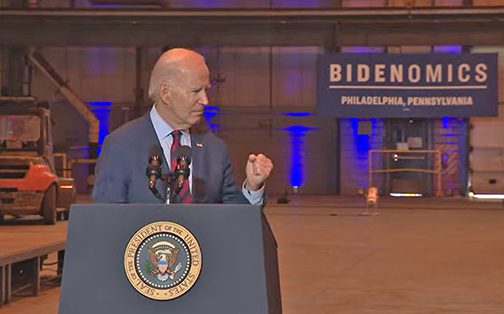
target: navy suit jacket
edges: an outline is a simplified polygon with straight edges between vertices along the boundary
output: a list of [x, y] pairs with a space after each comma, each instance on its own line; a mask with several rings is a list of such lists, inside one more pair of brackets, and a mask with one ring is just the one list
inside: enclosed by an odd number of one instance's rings
[[[155, 197], [148, 187], [148, 178], [145, 173], [153, 146], [161, 147], [148, 113], [122, 126], [107, 136], [103, 144], [95, 172], [95, 183], [92, 195], [94, 202], [101, 203], [160, 203], [161, 201]], [[249, 203], [240, 190], [235, 185], [226, 147], [223, 141], [210, 132], [206, 131], [198, 131], [191, 129], [192, 163], [192, 197], [193, 203]], [[158, 179], [157, 190], [165, 197], [166, 184]], [[163, 156], [162, 173], [168, 173], [168, 164]]]

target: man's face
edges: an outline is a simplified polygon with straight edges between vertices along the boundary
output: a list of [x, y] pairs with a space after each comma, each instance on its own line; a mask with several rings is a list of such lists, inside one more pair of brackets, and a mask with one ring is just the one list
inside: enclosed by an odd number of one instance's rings
[[165, 118], [174, 129], [188, 129], [196, 123], [202, 118], [205, 105], [208, 105], [207, 89], [209, 86], [209, 72], [204, 62], [196, 62], [185, 68], [168, 82], [165, 88], [161, 88], [161, 94], [166, 96], [162, 98], [164, 103], [163, 106], [165, 110], [161, 110], [166, 112]]

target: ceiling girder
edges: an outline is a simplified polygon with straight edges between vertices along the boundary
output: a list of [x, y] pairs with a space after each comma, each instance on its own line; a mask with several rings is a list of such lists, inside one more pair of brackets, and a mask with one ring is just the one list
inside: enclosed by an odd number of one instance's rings
[[43, 46], [150, 46], [165, 45], [192, 46], [203, 45], [218, 46], [382, 46], [417, 45], [444, 45], [448, 44], [504, 46], [504, 7], [486, 7], [482, 8], [428, 8], [414, 9], [378, 8], [374, 9], [302, 10], [161, 10], [153, 11], [137, 10], [0, 10], [0, 45]]

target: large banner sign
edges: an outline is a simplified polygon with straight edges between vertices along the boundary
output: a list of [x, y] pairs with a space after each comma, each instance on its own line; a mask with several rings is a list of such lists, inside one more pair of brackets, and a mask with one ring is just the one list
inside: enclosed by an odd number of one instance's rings
[[317, 69], [317, 112], [322, 115], [336, 117], [359, 117], [363, 118], [398, 117], [439, 117], [446, 116], [459, 117], [482, 116], [496, 116], [498, 112], [498, 75], [497, 54], [410, 54], [406, 55], [390, 54], [337, 54], [321, 56], [318, 60]]

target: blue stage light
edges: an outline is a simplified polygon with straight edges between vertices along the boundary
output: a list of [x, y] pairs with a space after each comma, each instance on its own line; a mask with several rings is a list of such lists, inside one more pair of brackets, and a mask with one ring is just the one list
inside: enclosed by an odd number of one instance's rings
[[289, 132], [291, 140], [290, 173], [290, 185], [296, 190], [303, 185], [304, 177], [304, 161], [305, 155], [304, 142], [304, 138], [308, 132], [316, 129], [311, 127], [300, 125], [293, 125], [282, 129], [285, 131]]
[[99, 121], [99, 127], [98, 142], [100, 146], [98, 149], [98, 155], [101, 150], [101, 144], [103, 143], [104, 139], [109, 133], [109, 119], [112, 102], [108, 101], [92, 101], [87, 103], [90, 107], [91, 110], [95, 116]]
[[313, 114], [309, 112], [287, 112], [282, 114], [285, 116], [296, 117], [305, 117], [310, 116]]
[[212, 105], [208, 105], [204, 107], [203, 117], [212, 132], [214, 133], [218, 132], [220, 128], [220, 124], [216, 123], [215, 122], [214, 118], [218, 116], [221, 112], [220, 113], [220, 108], [217, 106]]
[[462, 53], [462, 46], [458, 45], [443, 45], [439, 46], [434, 46], [433, 48], [433, 52], [440, 53], [449, 53], [458, 54]]

